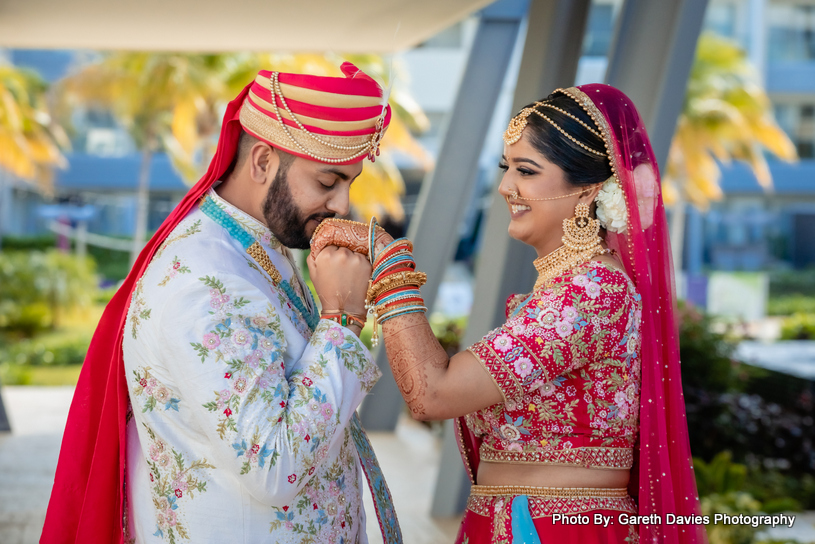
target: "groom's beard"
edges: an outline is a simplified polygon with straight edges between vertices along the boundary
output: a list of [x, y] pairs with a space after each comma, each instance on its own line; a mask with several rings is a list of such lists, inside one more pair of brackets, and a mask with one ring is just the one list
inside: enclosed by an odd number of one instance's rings
[[294, 201], [287, 180], [287, 167], [280, 167], [270, 187], [262, 210], [266, 223], [276, 238], [286, 247], [298, 249], [310, 249], [310, 237], [306, 231], [306, 225], [312, 219], [322, 220], [336, 215], [332, 213], [324, 214], [315, 214], [305, 217]]

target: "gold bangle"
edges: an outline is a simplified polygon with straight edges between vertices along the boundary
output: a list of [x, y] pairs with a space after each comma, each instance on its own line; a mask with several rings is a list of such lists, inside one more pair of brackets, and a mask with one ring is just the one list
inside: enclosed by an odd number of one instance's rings
[[383, 278], [369, 287], [369, 292], [382, 292], [391, 288], [397, 284], [405, 285], [406, 284], [416, 284], [420, 286], [424, 285], [427, 281], [427, 277], [426, 273], [417, 271], [411, 272], [402, 272], [390, 275]]
[[374, 288], [369, 290], [366, 296], [366, 301], [369, 305], [375, 303], [376, 299], [390, 291], [404, 287], [411, 287], [420, 288], [424, 282], [421, 283], [409, 280], [395, 283], [387, 286]]

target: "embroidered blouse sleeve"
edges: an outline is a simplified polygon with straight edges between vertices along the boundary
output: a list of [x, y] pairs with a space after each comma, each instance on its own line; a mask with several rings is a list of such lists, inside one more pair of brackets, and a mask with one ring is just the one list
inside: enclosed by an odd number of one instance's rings
[[535, 293], [529, 301], [512, 315], [504, 325], [493, 330], [468, 349], [483, 365], [493, 378], [507, 400], [519, 401], [526, 391], [549, 382], [594, 360], [602, 360], [604, 347], [614, 334], [615, 324], [624, 313], [626, 284], [623, 275], [598, 266], [582, 274], [564, 277], [561, 281], [545, 291]]
[[291, 502], [335, 443], [343, 439], [344, 429], [364, 396], [373, 386], [380, 374], [367, 349], [352, 332], [328, 320], [321, 320], [300, 359], [293, 364], [284, 364], [286, 339], [280, 306], [260, 294], [255, 286], [240, 277], [204, 277], [173, 294], [161, 316], [166, 343], [161, 347], [174, 363], [171, 371], [182, 395], [188, 398], [207, 437], [207, 457], [215, 460], [217, 468], [231, 471], [255, 498], [272, 506], [283, 506]]

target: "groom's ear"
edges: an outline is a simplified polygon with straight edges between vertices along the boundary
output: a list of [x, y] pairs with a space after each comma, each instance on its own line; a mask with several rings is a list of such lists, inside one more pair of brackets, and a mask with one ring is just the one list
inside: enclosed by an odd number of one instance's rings
[[252, 181], [263, 185], [273, 180], [277, 172], [280, 162], [279, 156], [275, 153], [273, 148], [264, 142], [259, 141], [251, 148], [249, 159], [249, 173]]

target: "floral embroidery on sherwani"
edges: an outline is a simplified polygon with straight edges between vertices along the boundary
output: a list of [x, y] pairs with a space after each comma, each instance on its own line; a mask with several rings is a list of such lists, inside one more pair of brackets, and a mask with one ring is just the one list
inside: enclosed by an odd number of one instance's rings
[[[137, 541], [158, 543], [169, 539], [168, 508], [174, 501], [165, 487], [158, 510], [153, 502], [151, 439], [144, 425], [148, 425], [170, 450], [182, 453], [187, 469], [192, 461], [205, 459], [212, 469], [195, 471], [199, 482], [206, 478], [206, 491], [189, 500], [185, 490], [175, 503], [190, 542], [207, 544], [219, 542], [364, 542], [360, 462], [353, 441], [348, 440], [348, 425], [359, 404], [378, 378], [379, 371], [366, 348], [352, 332], [331, 321], [321, 320], [313, 334], [281, 289], [260, 268], [247, 265], [246, 251], [226, 230], [197, 209], [169, 236], [173, 248], [154, 258], [142, 278], [138, 304], [130, 304], [128, 332], [122, 342], [133, 413], [128, 430], [128, 522]], [[257, 221], [233, 208], [230, 214], [250, 226], [282, 277], [293, 284], [301, 281], [289, 258]], [[187, 269], [160, 286], [176, 262]], [[150, 308], [150, 319], [139, 319], [139, 312]], [[129, 333], [137, 321], [137, 339]], [[181, 540], [178, 528], [173, 528], [174, 539]], [[162, 386], [170, 393], [168, 406]], [[164, 536], [155, 536], [160, 527]]]
[[156, 378], [151, 375], [149, 366], [140, 370], [133, 370], [135, 384], [132, 389], [132, 393], [135, 398], [147, 397], [141, 410], [143, 413], [154, 410], [157, 405], [163, 407], [164, 410], [172, 410], [179, 411], [179, 407], [180, 399], [175, 397], [172, 390], [159, 382]]
[[127, 314], [131, 324], [131, 333], [133, 338], [137, 339], [138, 330], [143, 320], [148, 320], [151, 316], [151, 309], [147, 308], [143, 292], [144, 288], [143, 279], [140, 279], [136, 284], [131, 302], [131, 308]]
[[[270, 532], [285, 530], [304, 537], [302, 542], [326, 542], [330, 544], [339, 544], [342, 540], [341, 535], [347, 528], [351, 528], [360, 521], [351, 513], [360, 509], [359, 500], [361, 493], [358, 480], [349, 478], [344, 474], [347, 464], [357, 462], [354, 443], [346, 429], [340, 457], [326, 467], [324, 477], [312, 479], [303, 489], [300, 498], [294, 505], [274, 508], [276, 518], [270, 524]], [[304, 514], [317, 512], [317, 518], [312, 517], [307, 524], [296, 522], [295, 514]]]
[[160, 246], [156, 253], [155, 258], [160, 258], [169, 246], [179, 241], [189, 237], [201, 231], [202, 220], [199, 219], [194, 221], [182, 221], [174, 231]]
[[186, 266], [182, 264], [178, 257], [174, 257], [169, 265], [166, 269], [164, 279], [157, 285], [161, 286], [165, 286], [174, 278], [179, 274], [183, 274], [190, 273], [190, 269]]
[[199, 459], [188, 463], [184, 455], [167, 445], [167, 443], [156, 436], [155, 431], [145, 424], [144, 427], [149, 437], [149, 458], [146, 462], [150, 468], [150, 480], [152, 484], [153, 499], [157, 520], [156, 531], [153, 536], [166, 537], [171, 544], [176, 543], [176, 535], [181, 538], [191, 539], [183, 522], [180, 507], [185, 501], [194, 499], [196, 493], [206, 492], [206, 480], [201, 479], [200, 470], [216, 468], [204, 459]]
[[483, 440], [480, 452], [482, 459], [511, 462], [543, 462], [622, 468], [630, 462], [632, 447], [636, 439], [640, 380], [639, 351], [640, 340], [641, 298], [626, 275], [597, 261], [580, 266], [556, 279], [552, 285], [520, 300], [518, 296], [508, 299], [508, 321], [468, 349], [484, 364], [505, 396], [506, 401], [466, 416], [467, 423]]

